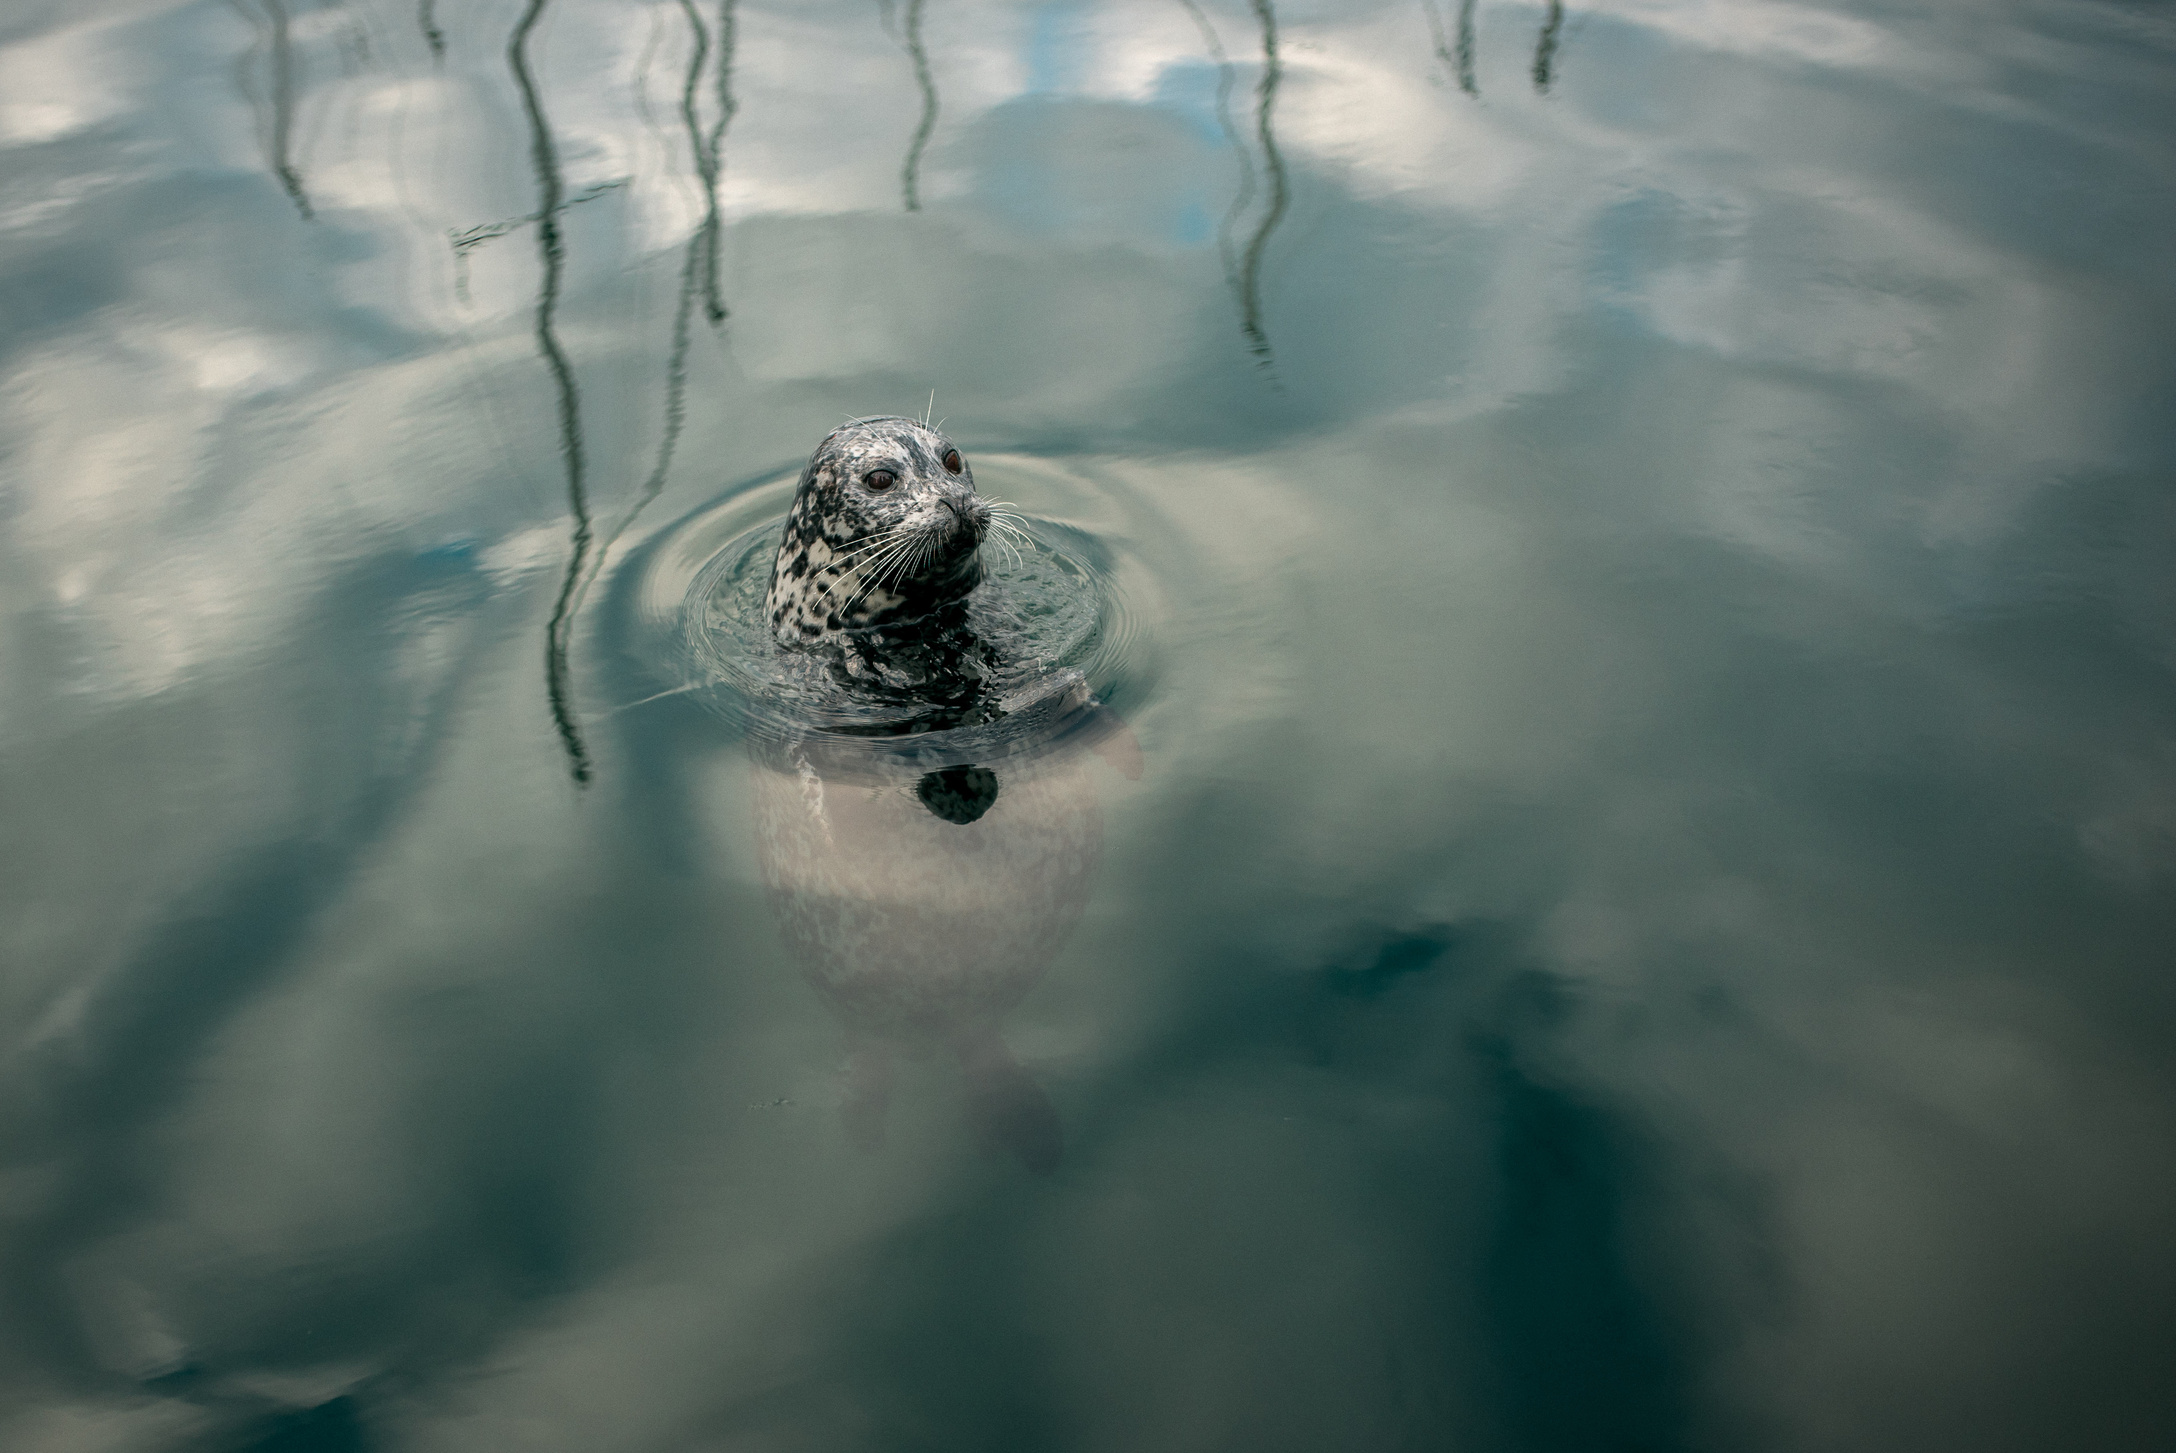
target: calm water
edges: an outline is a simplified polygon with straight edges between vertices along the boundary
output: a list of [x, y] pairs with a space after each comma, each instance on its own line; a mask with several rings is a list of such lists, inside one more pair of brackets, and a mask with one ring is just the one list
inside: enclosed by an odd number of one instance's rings
[[[2176, 1440], [2176, 482], [2176, 15], [2150, 3], [1380, 0], [699, 0], [11, 0], [0, 18], [0, 432], [6, 520], [0, 703], [0, 1448], [60, 1450], [2130, 1450]], [[733, 545], [778, 516], [798, 462], [843, 416], [928, 410], [1066, 560], [1048, 629], [1123, 726], [1007, 782], [986, 824], [941, 822], [894, 779], [827, 766], [820, 848], [796, 777], [745, 740], [763, 699], [732, 673]], [[947, 942], [996, 960], [999, 1045], [1056, 1116], [1042, 1167], [977, 1133], [974, 1055], [907, 1043], [875, 1117], [850, 1013], [795, 939], [795, 893], [874, 912], [891, 983]]]

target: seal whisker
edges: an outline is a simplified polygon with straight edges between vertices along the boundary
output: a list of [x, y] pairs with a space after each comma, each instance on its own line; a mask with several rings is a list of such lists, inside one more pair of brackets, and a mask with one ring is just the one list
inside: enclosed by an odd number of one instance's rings
[[835, 552], [822, 568], [833, 569], [840, 565], [868, 555], [872, 551], [889, 542], [895, 535], [896, 531], [888, 531], [841, 551]]
[[869, 570], [869, 586], [872, 590], [882, 586], [906, 560], [913, 550], [916, 541], [904, 540]]
[[898, 538], [901, 532], [898, 527], [893, 527], [833, 555], [830, 564], [835, 564], [864, 557], [881, 546]]
[[933, 555], [940, 538], [934, 533], [928, 533], [917, 541], [904, 562], [895, 568], [894, 581], [902, 581], [908, 576], [918, 574]]
[[818, 596], [827, 594], [839, 583], [848, 579], [858, 579], [872, 554], [882, 546], [894, 542], [899, 530], [894, 528], [835, 556], [822, 569], [831, 574], [831, 580], [816, 590]]
[[1024, 558], [1020, 545], [1029, 542], [1029, 536], [1003, 514], [993, 512], [990, 520], [991, 538], [1009, 554], [1015, 569], [1024, 568]]
[[854, 588], [850, 594], [836, 605], [836, 610], [841, 619], [846, 615], [881, 583], [893, 564], [911, 547], [911, 541], [886, 539], [891, 548], [857, 562], [852, 569], [840, 572], [816, 592], [811, 600], [819, 600], [838, 586], [851, 584]]
[[1021, 562], [1018, 549], [1003, 532], [994, 532], [988, 539], [999, 547], [1009, 558], [1014, 569], [1019, 569]]
[[1029, 533], [1025, 528], [1027, 520], [1017, 507], [1006, 501], [989, 501], [992, 525], [1011, 530], [1025, 538]]
[[906, 541], [894, 541], [890, 547], [873, 560], [866, 563], [855, 572], [859, 587], [839, 608], [842, 615], [853, 608], [881, 582], [883, 571], [889, 563], [907, 548]]
[[912, 536], [897, 542], [874, 563], [867, 568], [864, 583], [859, 591], [839, 608], [841, 616], [850, 611], [882, 582], [886, 574], [917, 542]]
[[997, 539], [1013, 552], [1016, 564], [1024, 563], [1023, 548], [1032, 551], [1034, 544], [1033, 537], [1010, 517], [1003, 514], [992, 514], [991, 527]]

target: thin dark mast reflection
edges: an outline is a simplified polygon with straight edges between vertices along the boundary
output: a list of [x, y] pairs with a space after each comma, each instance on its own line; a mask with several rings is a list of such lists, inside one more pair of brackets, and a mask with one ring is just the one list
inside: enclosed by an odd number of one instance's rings
[[1267, 242], [1287, 209], [1289, 194], [1286, 172], [1274, 139], [1273, 114], [1275, 95], [1281, 75], [1274, 10], [1270, 0], [1253, 0], [1253, 8], [1261, 25], [1264, 68], [1257, 92], [1257, 132], [1270, 182], [1270, 201], [1246, 250], [1241, 272], [1242, 326], [1263, 369], [1273, 369], [1274, 362], [1269, 339], [1263, 326], [1260, 293], [1260, 269]]
[[1218, 228], [1219, 254], [1227, 284], [1236, 303], [1243, 303], [1237, 253], [1233, 238], [1237, 222], [1251, 203], [1256, 189], [1255, 169], [1250, 151], [1232, 115], [1230, 101], [1236, 82], [1236, 72], [1221, 44], [1217, 31], [1195, 0], [1180, 0], [1199, 28], [1219, 73], [1216, 106], [1218, 122], [1240, 167], [1240, 185]]
[[1460, 89], [1470, 96], [1478, 96], [1475, 62], [1476, 51], [1474, 18], [1477, 0], [1461, 0], [1457, 20], [1455, 46], [1446, 34], [1441, 14], [1434, 0], [1421, 0], [1421, 6], [1430, 28], [1434, 51], [1438, 58], [1452, 68]]
[[417, 15], [418, 25], [435, 61], [442, 61], [445, 53], [445, 35], [437, 25], [435, 16], [436, 0], [419, 0]]
[[[1476, 70], [1475, 12], [1477, 0], [1461, 0], [1457, 21], [1455, 50], [1447, 44], [1442, 19], [1434, 0], [1421, 0], [1429, 24], [1437, 56], [1454, 71], [1460, 89], [1470, 96], [1479, 97]], [[1538, 34], [1530, 74], [1536, 93], [1547, 94], [1552, 83], [1564, 20], [1562, 0], [1547, 0], [1543, 24]]]
[[1531, 72], [1533, 84], [1538, 93], [1547, 93], [1553, 78], [1553, 66], [1563, 20], [1562, 0], [1548, 0], [1545, 21], [1539, 34]]
[[294, 103], [295, 73], [290, 34], [290, 20], [283, 0], [262, 0], [270, 25], [271, 119], [270, 149], [272, 169], [304, 220], [313, 220], [313, 212], [299, 173], [291, 158]]
[[1477, 97], [1475, 18], [1477, 0], [1461, 0], [1457, 24], [1455, 67], [1459, 85], [1468, 95]]
[[540, 193], [536, 222], [542, 271], [535, 327], [538, 348], [554, 379], [570, 510], [574, 518], [569, 562], [547, 631], [547, 688], [551, 713], [568, 759], [571, 775], [578, 785], [586, 784], [592, 774], [587, 750], [572, 710], [569, 671], [569, 640], [574, 596], [588, 558], [592, 536], [585, 481], [586, 467], [577, 388], [571, 366], [555, 334], [556, 312], [564, 271], [564, 252], [559, 231], [563, 189], [555, 147], [526, 56], [526, 46], [549, 0], [530, 0], [507, 46], [509, 63], [530, 126], [532, 156]]
[[697, 95], [709, 48], [708, 33], [690, 0], [681, 0], [695, 40], [682, 91], [682, 115], [701, 176], [709, 190], [710, 207], [706, 222], [689, 240], [684, 255], [667, 363], [663, 423], [655, 465], [632, 505], [595, 549], [591, 566], [569, 606], [570, 617], [578, 612], [614, 544], [664, 489], [684, 424], [687, 365], [697, 293], [709, 290], [708, 312], [714, 326], [728, 315], [723, 303], [716, 299], [717, 218], [715, 186], [723, 137], [734, 107], [729, 91], [734, 35], [732, 23], [736, 0], [721, 0], [718, 93], [722, 113], [705, 137], [697, 110]]
[[907, 10], [905, 43], [923, 98], [923, 112], [902, 167], [902, 190], [905, 211], [919, 211], [918, 177], [921, 158], [938, 117], [939, 102], [923, 41], [921, 26], [925, 0], [910, 0]]
[[703, 279], [707, 316], [714, 327], [728, 316], [719, 281], [721, 227], [718, 192], [722, 171], [722, 141], [738, 106], [731, 92], [731, 71], [736, 39], [735, 16], [736, 0], [721, 0], [718, 19], [719, 49], [716, 89], [717, 118], [706, 138], [699, 128], [696, 94], [707, 39], [692, 0], [681, 1], [697, 39], [697, 51], [683, 91], [682, 110], [696, 164], [706, 195], [706, 216], [699, 235], [703, 262]]

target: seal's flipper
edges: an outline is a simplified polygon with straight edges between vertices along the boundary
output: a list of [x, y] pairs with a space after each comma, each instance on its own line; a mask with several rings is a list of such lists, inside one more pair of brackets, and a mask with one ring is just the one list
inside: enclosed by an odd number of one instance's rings
[[980, 819], [998, 799], [999, 781], [990, 769], [970, 764], [929, 772], [920, 778], [916, 789], [919, 800], [933, 815], [957, 825], [968, 825]]
[[1063, 1139], [1061, 1123], [1047, 1094], [994, 1036], [961, 1049], [961, 1063], [966, 1079], [968, 1117], [986, 1153], [1006, 1152], [1016, 1156], [1027, 1170], [1039, 1176], [1054, 1171], [1062, 1159]]

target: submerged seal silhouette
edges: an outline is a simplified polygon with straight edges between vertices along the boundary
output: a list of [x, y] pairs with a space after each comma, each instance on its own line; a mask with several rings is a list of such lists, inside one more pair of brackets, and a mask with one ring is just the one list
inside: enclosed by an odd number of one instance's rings
[[1046, 970], [1083, 910], [1101, 842], [1101, 815], [1080, 749], [1091, 747], [1131, 778], [1140, 776], [1139, 749], [1075, 670], [1019, 679], [1034, 658], [977, 636], [967, 604], [982, 579], [981, 545], [993, 522], [960, 452], [938, 432], [908, 418], [855, 419], [824, 438], [802, 475], [772, 567], [764, 617], [780, 647], [823, 664], [838, 702], [880, 703], [886, 724], [847, 735], [810, 726], [750, 740], [761, 871], [782, 936], [801, 972], [848, 1035], [849, 1062], [845, 1117], [850, 1136], [867, 1147], [880, 1142], [898, 1057], [946, 1051], [962, 1069], [970, 1119], [986, 1147], [1011, 1152], [1032, 1172], [1050, 1172], [1062, 1158], [1062, 1129], [1049, 1098], [1001, 1041], [1002, 1021]]

